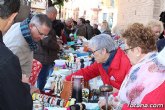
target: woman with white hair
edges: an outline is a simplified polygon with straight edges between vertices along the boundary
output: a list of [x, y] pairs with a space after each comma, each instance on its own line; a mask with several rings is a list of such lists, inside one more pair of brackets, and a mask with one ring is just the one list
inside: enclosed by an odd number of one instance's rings
[[151, 29], [155, 35], [155, 38], [158, 39], [158, 38], [163, 31], [164, 30], [163, 25], [163, 23], [161, 21], [153, 19], [154, 20], [150, 20], [147, 25], [147, 26], [151, 28]]
[[149, 21], [147, 25], [149, 27], [150, 27], [154, 34], [155, 34], [155, 39], [158, 41], [156, 43], [158, 51], [159, 53], [165, 46], [165, 39], [163, 38], [164, 39], [159, 39], [159, 37], [160, 37], [162, 32], [164, 31], [163, 22], [153, 19], [154, 20]]
[[91, 38], [93, 39], [91, 39], [89, 42], [89, 47], [94, 56], [95, 60], [95, 62], [91, 65], [76, 72], [66, 77], [66, 81], [70, 81], [73, 75], [79, 75], [83, 76], [85, 81], [87, 81], [100, 75], [104, 84], [112, 85], [114, 88], [119, 89], [122, 82], [129, 70], [131, 66], [129, 59], [127, 57], [123, 51], [119, 48], [116, 45], [112, 38], [107, 34], [101, 34]]

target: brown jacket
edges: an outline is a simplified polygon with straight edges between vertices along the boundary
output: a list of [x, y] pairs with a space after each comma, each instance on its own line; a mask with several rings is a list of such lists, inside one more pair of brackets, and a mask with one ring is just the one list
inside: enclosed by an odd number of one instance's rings
[[86, 37], [87, 33], [87, 29], [85, 25], [80, 25], [82, 26], [78, 26], [77, 29], [78, 29], [77, 32], [77, 36], [82, 36]]
[[43, 64], [47, 65], [53, 63], [55, 59], [59, 58], [58, 57], [57, 55], [59, 51], [59, 48], [60, 50], [58, 43], [57, 45], [57, 40], [56, 35], [54, 31], [55, 30], [51, 30], [48, 35], [48, 37], [38, 42], [38, 50], [34, 52], [34, 59], [38, 60], [39, 61]]

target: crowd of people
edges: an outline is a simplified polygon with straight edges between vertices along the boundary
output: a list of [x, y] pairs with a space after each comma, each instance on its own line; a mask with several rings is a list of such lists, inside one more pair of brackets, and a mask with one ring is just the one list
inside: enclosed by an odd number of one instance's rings
[[[13, 24], [14, 19], [19, 12], [20, 4], [20, 0], [0, 0], [0, 52], [1, 50], [0, 59], [0, 110], [32, 110], [33, 103], [31, 94], [32, 88], [29, 79], [32, 71], [33, 59], [38, 60], [42, 65], [41, 71], [39, 73], [37, 81], [37, 88], [41, 91], [43, 91], [48, 76], [52, 73], [54, 65], [54, 60], [58, 59], [58, 53], [67, 42], [74, 41], [79, 36], [84, 36], [88, 41], [88, 49], [93, 55], [95, 59], [95, 62], [89, 66], [85, 67], [70, 75], [66, 76], [65, 81], [71, 81], [72, 76], [77, 75], [83, 76], [84, 80], [87, 81], [100, 75], [104, 84], [110, 85], [116, 90], [114, 94], [110, 95], [108, 105], [115, 110], [131, 110], [139, 108], [130, 108], [130, 105], [151, 104], [163, 104], [164, 106], [158, 109], [164, 110], [165, 106], [165, 100], [164, 96], [165, 90], [165, 49], [165, 12], [162, 12], [160, 16], [160, 20], [150, 20], [147, 24], [135, 23], [128, 26], [117, 34], [116, 30], [112, 33], [107, 21], [102, 22], [100, 30], [98, 28], [98, 23], [91, 26], [90, 21], [83, 18], [80, 18], [76, 21], [71, 18], [66, 19], [64, 22], [56, 19], [57, 11], [55, 7], [48, 7], [46, 10], [46, 14], [37, 14], [27, 18], [22, 21]], [[101, 109], [105, 106], [106, 100], [102, 99], [97, 103]], [[117, 41], [119, 37], [124, 44], [124, 48], [121, 48]], [[145, 109], [151, 110], [155, 108], [146, 107], [141, 109]], [[118, 25], [115, 29], [119, 29]]]

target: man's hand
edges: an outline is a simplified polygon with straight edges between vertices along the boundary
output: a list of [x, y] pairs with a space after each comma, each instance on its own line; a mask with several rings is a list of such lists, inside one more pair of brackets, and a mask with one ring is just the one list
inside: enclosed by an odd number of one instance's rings
[[29, 79], [29, 78], [26, 74], [22, 74], [22, 82], [30, 84]]
[[30, 91], [31, 95], [33, 93], [40, 93], [40, 90], [37, 88], [33, 86], [31, 86]]

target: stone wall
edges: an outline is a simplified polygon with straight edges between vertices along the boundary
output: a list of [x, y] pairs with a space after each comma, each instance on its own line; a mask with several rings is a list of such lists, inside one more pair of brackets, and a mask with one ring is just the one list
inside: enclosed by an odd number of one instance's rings
[[149, 20], [154, 18], [155, 19], [159, 19], [159, 14], [160, 16], [161, 11], [165, 10], [165, 0], [118, 0], [118, 10], [117, 21], [117, 25], [124, 26], [125, 26], [131, 23], [136, 22], [145, 23], [149, 21]]

